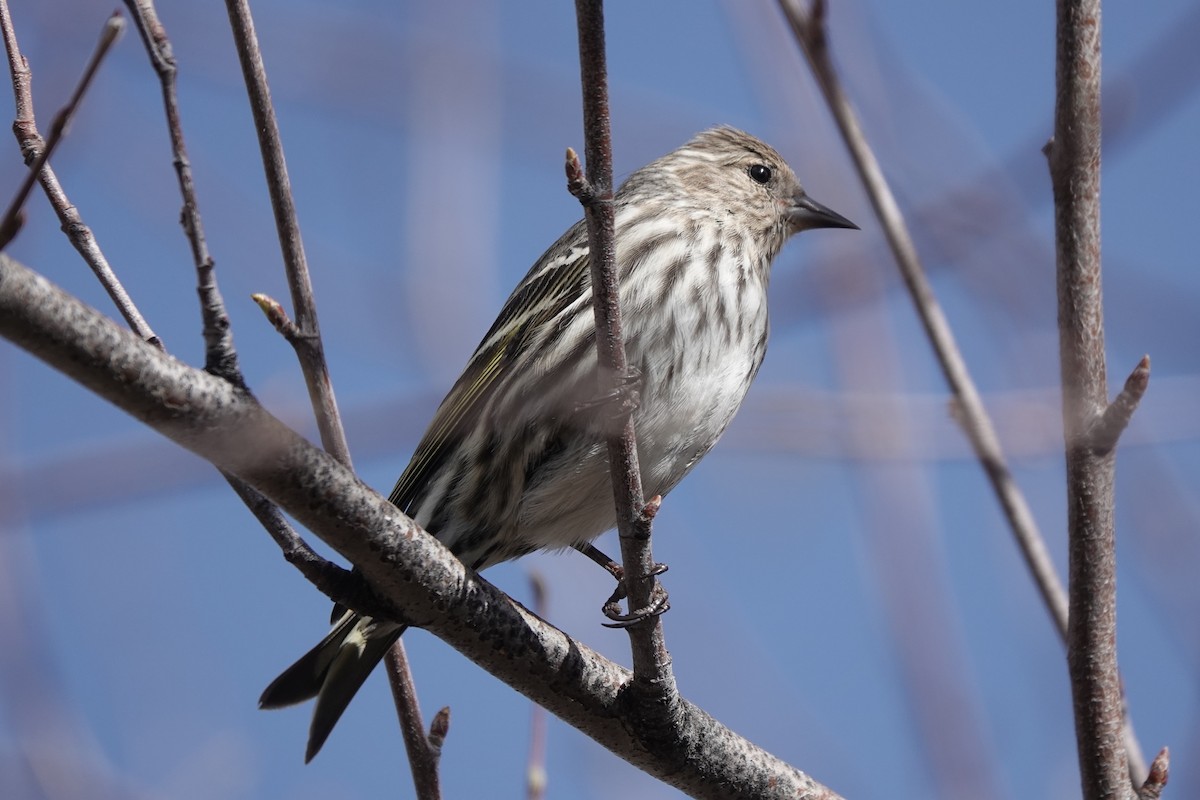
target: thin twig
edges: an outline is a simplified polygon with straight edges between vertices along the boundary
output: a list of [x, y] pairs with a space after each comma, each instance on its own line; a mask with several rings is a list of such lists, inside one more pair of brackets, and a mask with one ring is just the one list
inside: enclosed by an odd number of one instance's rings
[[427, 735], [422, 728], [421, 715], [415, 685], [402, 643], [399, 639], [385, 655], [385, 664], [399, 721], [407, 729], [403, 731], [403, 738], [409, 760], [416, 796], [420, 800], [441, 800], [439, 765], [442, 745], [449, 728], [450, 709], [444, 706], [435, 716]]
[[215, 277], [214, 262], [207, 246], [189, 158], [184, 138], [176, 86], [177, 69], [172, 47], [151, 0], [125, 0], [160, 83], [174, 163], [183, 203], [180, 219], [191, 249], [198, 282], [203, 334], [206, 345], [206, 369], [242, 388], [246, 387], [233, 343], [229, 317]]
[[[544, 800], [548, 779], [546, 764], [547, 713], [540, 705], [535, 703], [531, 705], [530, 730], [530, 741], [526, 772], [526, 800]], [[529, 578], [533, 596], [533, 610], [536, 615], [544, 620], [547, 616], [547, 589], [545, 581], [538, 572], [531, 572]]]
[[1122, 736], [1124, 704], [1116, 653], [1116, 568], [1113, 506], [1115, 457], [1111, 448], [1102, 454], [1087, 439], [1107, 407], [1100, 245], [1100, 146], [1101, 10], [1099, 0], [1058, 0], [1054, 138], [1047, 151], [1054, 198], [1062, 399], [1067, 478], [1070, 624], [1067, 639], [1067, 658], [1074, 703], [1076, 734], [1083, 798], [1131, 798], [1140, 780], [1132, 780]]
[[[991, 483], [1044, 602], [1065, 644], [1068, 638], [1068, 598], [1026, 500], [1009, 469], [993, 425], [916, 254], [915, 247], [897, 203], [864, 136], [856, 114], [843, 89], [830, 55], [826, 27], [826, 2], [815, 0], [808, 11], [799, 0], [778, 1], [809, 64], [850, 152], [874, 208], [955, 399], [955, 411]], [[1126, 717], [1123, 734], [1132, 776], [1144, 774], [1144, 760], [1130, 720]]]
[[23, 224], [23, 207], [41, 170], [63, 137], [68, 126], [104, 58], [123, 32], [126, 23], [118, 12], [114, 12], [105, 23], [98, 43], [76, 87], [65, 106], [56, 114], [51, 124], [50, 136], [42, 150], [29, 166], [29, 171], [0, 220], [0, 250], [6, 248]]
[[[286, 337], [296, 353], [305, 379], [323, 447], [344, 466], [352, 470], [351, 458], [328, 369], [319, 328], [316, 304], [295, 208], [280, 134], [269, 90], [264, 62], [247, 0], [225, 0], [254, 120], [295, 314], [294, 335]], [[403, 646], [398, 640], [387, 656], [387, 672], [395, 701], [415, 786], [439, 790], [438, 760], [423, 732], [424, 727], [416, 698], [415, 685]], [[433, 722], [444, 737], [448, 727], [448, 709]]]
[[295, 322], [302, 334], [292, 341], [306, 381], [323, 447], [349, 468], [351, 461], [323, 351], [314, 296], [285, 160], [281, 138], [270, 94], [262, 56], [247, 0], [227, 0], [226, 5], [253, 115], [292, 300]]
[[[591, 274], [601, 392], [610, 392], [628, 373], [621, 323], [618, 278], [615, 262], [612, 157], [602, 0], [576, 0], [581, 72], [587, 177], [583, 177], [574, 151], [568, 151], [567, 166], [568, 183], [583, 206], [587, 223]], [[607, 442], [623, 566], [630, 615], [663, 606], [651, 548], [651, 518], [643, 495], [631, 406], [620, 409], [622, 427]], [[629, 628], [635, 687], [646, 694], [647, 706], [667, 711], [678, 698], [659, 615], [652, 612]]]
[[[217, 282], [214, 262], [208, 250], [184, 137], [176, 87], [177, 67], [170, 41], [151, 0], [126, 0], [152, 65], [160, 81], [167, 123], [183, 204], [181, 223], [192, 252], [197, 278], [206, 351], [206, 370], [248, 393], [233, 342], [229, 318]], [[363, 613], [380, 607], [359, 576], [319, 556], [288, 523], [278, 508], [244, 482], [224, 471], [223, 476], [280, 547], [285, 559], [320, 590], [337, 602]]]
[[338, 565], [318, 555], [292, 527], [277, 506], [243, 481], [230, 473], [222, 471], [223, 477], [280, 548], [285, 560], [292, 565], [319, 590], [335, 602], [362, 614], [395, 618], [396, 611], [382, 604], [366, 584], [361, 575]]
[[[50, 165], [45, 163], [38, 173], [39, 181], [70, 242], [91, 269], [123, 318], [134, 332], [149, 343], [161, 347], [161, 342], [126, 291], [101, 250], [90, 227], [86, 225], [76, 207], [67, 197]], [[0, 27], [6, 47], [16, 106], [16, 117], [12, 126], [25, 162], [28, 166], [38, 159], [46, 147], [38, 130], [34, 116], [30, 68], [20, 51], [6, 0], [0, 0]]]
[[884, 232], [955, 401], [955, 412], [990, 482], [1031, 573], [1060, 634], [1065, 639], [1067, 624], [1067, 596], [1030, 508], [1007, 463], [992, 422], [918, 256], [908, 227], [841, 83], [829, 52], [825, 21], [825, 2], [814, 2], [809, 12], [799, 0], [778, 0], [781, 7], [804, 54], [838, 126]]

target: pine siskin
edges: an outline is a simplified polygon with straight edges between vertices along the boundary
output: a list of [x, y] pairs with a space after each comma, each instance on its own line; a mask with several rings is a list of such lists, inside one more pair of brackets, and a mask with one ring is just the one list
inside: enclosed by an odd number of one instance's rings
[[[615, 247], [628, 362], [640, 375], [638, 405], [634, 413], [645, 496], [666, 495], [715, 444], [738, 409], [763, 360], [768, 337], [767, 286], [772, 262], [790, 235], [811, 228], [857, 228], [853, 223], [809, 198], [782, 157], [764, 142], [731, 127], [716, 127], [630, 175], [615, 195]], [[581, 220], [552, 245], [517, 286], [441, 406], [389, 499], [476, 571], [536, 550], [583, 546], [616, 524], [605, 439], [612, 415], [592, 401], [599, 391], [586, 227]], [[363, 681], [405, 628], [346, 611], [322, 641], [274, 681], [262, 694], [260, 708], [277, 708], [317, 697], [306, 755], [311, 761]]]

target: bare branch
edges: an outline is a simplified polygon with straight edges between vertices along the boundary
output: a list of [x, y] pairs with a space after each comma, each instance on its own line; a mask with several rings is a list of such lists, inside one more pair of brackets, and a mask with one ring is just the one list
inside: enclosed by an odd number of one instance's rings
[[[545, 709], [536, 704], [532, 704], [530, 720], [530, 741], [526, 772], [526, 800], [544, 800], [548, 779], [546, 764], [546, 740], [547, 722]], [[529, 578], [533, 596], [533, 609], [535, 614], [542, 619], [547, 619], [547, 589], [545, 581], [537, 571], [530, 573]]]
[[[568, 150], [567, 172], [569, 186], [577, 188], [587, 223], [594, 313], [596, 324], [601, 393], [619, 391], [628, 371], [621, 324], [618, 278], [615, 263], [612, 158], [602, 0], [576, 0], [580, 55], [587, 177], [581, 180], [577, 156]], [[665, 597], [656, 577], [661, 570], [654, 563], [650, 542], [652, 514], [646, 514], [631, 406], [627, 403], [618, 413], [619, 431], [608, 438], [608, 452], [629, 611], [637, 621], [629, 627], [636, 691], [647, 693], [642, 700], [648, 713], [658, 714], [663, 736], [672, 728], [672, 713], [678, 697], [659, 617], [666, 608]]]
[[[699, 708], [681, 699], [675, 705], [677, 725], [666, 740], [642, 703], [631, 675], [525, 610], [464, 566], [443, 546], [326, 453], [283, 425], [242, 391], [224, 381], [168, 357], [0, 253], [0, 334], [174, 441], [242, 479], [293, 516], [355, 565], [380, 601], [408, 624], [422, 625], [488, 671], [639, 768], [697, 798], [802, 798], [835, 800], [837, 795], [805, 774], [770, 755], [723, 726]], [[495, 658], [500, 643], [511, 657]]]
[[[778, 0], [781, 8], [788, 20], [847, 145], [900, 269], [954, 398], [954, 411], [993, 487], [1031, 573], [1061, 636], [1068, 642], [1068, 599], [1031, 511], [1008, 466], [993, 425], [918, 258], [915, 247], [897, 203], [863, 134], [857, 115], [843, 89], [831, 57], [826, 32], [826, 2], [815, 0], [807, 11], [799, 0]], [[1135, 775], [1143, 771], [1140, 748], [1130, 722], [1126, 720], [1123, 733], [1130, 768]], [[1119, 420], [1119, 412], [1114, 412], [1114, 421]]]
[[[101, 63], [124, 29], [125, 21], [117, 11], [105, 22], [98, 44], [66, 105], [52, 119], [50, 136], [42, 150], [29, 166], [29, 171], [0, 221], [0, 250], [6, 248], [23, 224], [23, 207], [40, 172], [65, 134], [66, 129], [97, 72]], [[16, 49], [10, 48], [10, 60]]]
[[[248, 391], [238, 362], [225, 305], [217, 284], [214, 262], [208, 250], [184, 138], [176, 87], [177, 67], [169, 39], [151, 0], [126, 0], [161, 85], [168, 128], [183, 204], [181, 222], [192, 251], [197, 276], [206, 348], [206, 370], [244, 391]], [[320, 590], [336, 602], [364, 613], [380, 613], [378, 602], [359, 576], [319, 556], [294, 530], [275, 505], [231, 473], [221, 471], [226, 480], [280, 547], [285, 559]]]
[[189, 158], [184, 138], [176, 87], [177, 69], [172, 47], [151, 0], [125, 0], [160, 82], [169, 137], [183, 204], [181, 222], [192, 251], [201, 310], [203, 334], [206, 345], [206, 370], [244, 388], [245, 384], [233, 342], [229, 317], [215, 277], [214, 263], [207, 246]]
[[343, 464], [350, 466], [351, 461], [323, 351], [313, 290], [291, 190], [281, 138], [269, 90], [261, 51], [247, 0], [226, 0], [228, 14], [253, 114], [293, 304], [295, 323], [303, 334], [289, 341], [295, 349], [305, 378], [322, 442], [325, 448]]
[[420, 800], [441, 800], [439, 765], [442, 745], [449, 729], [450, 711], [448, 707], [442, 708], [435, 716], [428, 735], [424, 732], [415, 683], [400, 639], [385, 654], [385, 663], [413, 779], [416, 796]]
[[361, 576], [318, 555], [291, 526], [278, 508], [260, 493], [229, 472], [220, 470], [223, 477], [280, 548], [286, 561], [293, 566], [320, 591], [336, 603], [362, 614], [387, 617], [395, 611], [382, 605]]
[[[91, 269], [130, 328], [149, 343], [161, 347], [161, 342], [126, 291], [101, 250], [90, 227], [86, 225], [74, 204], [67, 197], [50, 165], [44, 164], [37, 177], [68, 239]], [[0, 0], [0, 26], [6, 47], [16, 106], [16, 117], [12, 127], [27, 166], [38, 160], [45, 148], [45, 142], [38, 131], [34, 115], [30, 71], [27, 63], [20, 51], [6, 0]]]
[[1083, 794], [1089, 800], [1132, 797], [1134, 791], [1127, 754], [1122, 742], [1124, 706], [1116, 652], [1115, 537], [1113, 518], [1114, 452], [1099, 453], [1087, 439], [1107, 405], [1100, 253], [1100, 76], [1100, 0], [1058, 0], [1054, 139], [1047, 149], [1054, 198], [1062, 399], [1068, 497], [1070, 618], [1067, 640], [1067, 657], [1074, 704], [1077, 744]]
[[800, 0], [780, 0], [780, 5], [805, 56], [849, 150], [882, 227], [953, 397], [955, 414], [985, 472], [1054, 623], [1065, 640], [1067, 624], [1067, 596], [1029, 506], [1010, 469], [991, 420], [919, 258], [905, 219], [863, 132], [856, 113], [844, 91], [829, 51], [825, 25], [825, 3], [814, 2], [811, 12], [804, 9]]

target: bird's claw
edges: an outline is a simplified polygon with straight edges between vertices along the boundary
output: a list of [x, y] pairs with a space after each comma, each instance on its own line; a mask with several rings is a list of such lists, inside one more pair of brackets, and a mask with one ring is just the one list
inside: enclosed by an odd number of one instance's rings
[[[670, 607], [668, 593], [656, 581], [648, 604], [644, 607], [623, 614], [620, 608], [620, 602], [627, 597], [627, 588], [623, 578], [619, 578], [618, 586], [602, 607], [602, 613], [612, 622], [602, 623], [605, 627], [621, 629], [630, 627], [638, 623], [665, 613]], [[660, 575], [667, 570], [667, 565], [660, 563], [654, 565], [650, 573], [651, 577]]]

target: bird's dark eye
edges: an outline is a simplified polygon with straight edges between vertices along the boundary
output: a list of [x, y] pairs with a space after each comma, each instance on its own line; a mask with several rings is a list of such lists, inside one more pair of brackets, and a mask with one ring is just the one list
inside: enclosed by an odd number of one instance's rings
[[772, 176], [772, 172], [771, 168], [763, 164], [754, 164], [749, 169], [749, 176], [756, 182], [764, 185], [770, 181]]

